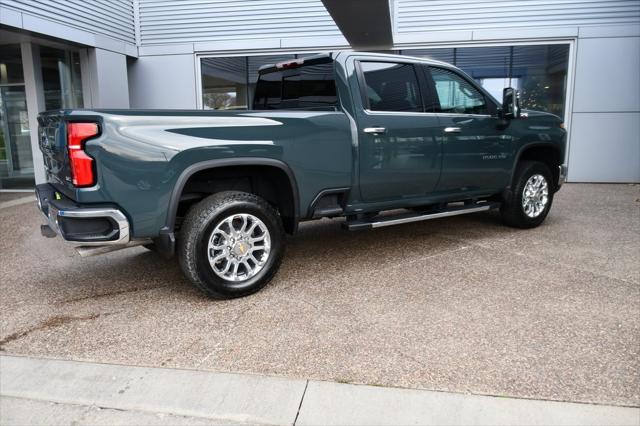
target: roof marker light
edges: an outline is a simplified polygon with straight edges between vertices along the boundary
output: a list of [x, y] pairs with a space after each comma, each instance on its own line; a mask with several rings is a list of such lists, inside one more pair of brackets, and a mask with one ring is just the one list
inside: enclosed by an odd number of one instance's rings
[[304, 59], [302, 58], [278, 63], [275, 64], [276, 69], [282, 70], [285, 69], [290, 69], [299, 67], [303, 65], [304, 63]]

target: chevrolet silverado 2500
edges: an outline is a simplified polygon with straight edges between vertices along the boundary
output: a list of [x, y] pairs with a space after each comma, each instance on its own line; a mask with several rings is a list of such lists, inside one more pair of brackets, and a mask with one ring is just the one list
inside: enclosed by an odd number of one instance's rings
[[299, 222], [326, 217], [343, 217], [348, 230], [368, 229], [499, 208], [505, 225], [530, 229], [542, 224], [566, 175], [565, 156], [566, 133], [561, 119], [545, 112], [521, 111], [515, 89], [505, 88], [501, 104], [462, 71], [445, 63], [402, 56], [339, 51], [261, 67], [250, 111], [124, 110], [65, 110], [44, 112], [38, 117], [40, 142], [48, 182], [36, 186], [39, 207], [48, 219], [41, 232], [99, 252], [143, 243], [167, 257], [176, 255], [183, 271], [194, 284], [213, 298], [243, 297], [260, 289], [272, 279], [282, 261], [286, 233], [295, 234]]

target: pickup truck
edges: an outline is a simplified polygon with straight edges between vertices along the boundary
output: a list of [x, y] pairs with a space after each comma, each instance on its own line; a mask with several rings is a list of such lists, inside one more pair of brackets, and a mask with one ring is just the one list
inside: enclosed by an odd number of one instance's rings
[[505, 88], [500, 103], [466, 74], [444, 62], [394, 55], [337, 51], [265, 66], [259, 72], [251, 109], [242, 111], [170, 110], [64, 110], [41, 113], [38, 119], [40, 144], [48, 180], [36, 188], [39, 207], [48, 220], [41, 230], [46, 237], [58, 235], [90, 254], [143, 244], [168, 258], [175, 256], [189, 280], [212, 298], [241, 297], [258, 291], [274, 277], [284, 255], [286, 234], [295, 234], [300, 221], [341, 217], [347, 230], [369, 229], [499, 208], [504, 224], [520, 228], [534, 228], [543, 222], [566, 175], [565, 156], [566, 133], [562, 119], [548, 113], [521, 110], [516, 90]]

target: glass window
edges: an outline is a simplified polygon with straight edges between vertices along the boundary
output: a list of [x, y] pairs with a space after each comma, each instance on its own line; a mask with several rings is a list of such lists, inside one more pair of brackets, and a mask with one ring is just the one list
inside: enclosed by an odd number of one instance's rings
[[522, 108], [547, 111], [562, 117], [565, 111], [569, 48], [569, 44], [552, 44], [548, 45], [441, 48], [402, 50], [403, 54], [440, 60], [450, 63], [460, 68], [472, 77], [499, 102], [502, 100], [502, 90], [506, 87], [513, 87], [519, 90]]
[[78, 52], [74, 52], [50, 47], [40, 46], [40, 58], [44, 90], [45, 106], [46, 110], [82, 108], [83, 106], [82, 84], [80, 66], [80, 60]]
[[430, 48], [428, 49], [414, 49], [402, 50], [400, 54], [411, 56], [430, 59], [446, 62], [451, 64], [455, 63], [455, 48]]
[[2, 45], [0, 49], [0, 189], [23, 189], [32, 188], [34, 184], [34, 174], [33, 160], [31, 148], [29, 122], [27, 112], [26, 97], [22, 69], [21, 51], [19, 45]]
[[511, 76], [511, 85], [520, 91], [520, 104], [524, 108], [547, 111], [563, 117], [565, 109], [565, 97], [567, 81], [569, 45], [565, 44], [558, 44], [554, 45], [522, 46], [513, 46], [513, 62]]
[[4, 45], [0, 46], [0, 84], [5, 84], [24, 83], [24, 80], [20, 45]]
[[484, 95], [468, 81], [459, 75], [449, 70], [436, 67], [430, 67], [431, 73], [439, 100], [440, 106], [439, 112], [466, 114], [488, 114]]
[[383, 62], [361, 62], [360, 64], [363, 72], [366, 86], [366, 92], [368, 100], [369, 109], [375, 111], [404, 111], [408, 112], [413, 111], [420, 112], [422, 109], [418, 82], [413, 64], [406, 64]]
[[315, 108], [333, 108], [337, 103], [337, 96], [335, 83], [334, 64], [323, 59], [319, 61], [315, 60], [298, 68], [294, 68], [281, 71], [273, 71], [264, 73], [259, 77], [255, 94], [254, 109], [282, 109]]
[[251, 56], [247, 58], [248, 62], [248, 67], [249, 99], [250, 100], [249, 105], [253, 105], [253, 96], [254, 96], [259, 75], [258, 72], [260, 67], [286, 61], [292, 60], [296, 58], [296, 55], [290, 54], [285, 55], [271, 55]]
[[461, 48], [456, 48], [456, 61], [455, 65], [464, 71], [473, 78], [479, 81], [483, 79], [496, 78], [502, 78], [509, 75], [511, 47], [507, 46], [495, 46], [493, 47], [483, 47]]
[[247, 57], [229, 57], [227, 58], [201, 58], [201, 65], [202, 95], [202, 104], [204, 109], [246, 109], [248, 104], [247, 87]]

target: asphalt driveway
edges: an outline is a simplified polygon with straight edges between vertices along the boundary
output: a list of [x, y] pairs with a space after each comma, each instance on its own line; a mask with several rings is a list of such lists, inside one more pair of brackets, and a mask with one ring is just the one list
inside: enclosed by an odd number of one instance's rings
[[354, 233], [343, 232], [337, 219], [302, 224], [299, 236], [291, 239], [281, 271], [267, 288], [252, 297], [230, 301], [213, 301], [202, 296], [182, 276], [176, 262], [163, 260], [140, 247], [83, 260], [59, 239], [45, 239], [39, 235], [40, 216], [33, 203], [3, 207], [0, 199], [0, 330], [0, 350], [7, 353], [81, 360], [269, 374], [293, 377], [532, 398], [640, 406], [640, 185], [572, 185], [563, 187], [544, 226], [523, 232], [501, 226], [495, 213], [478, 214]]

